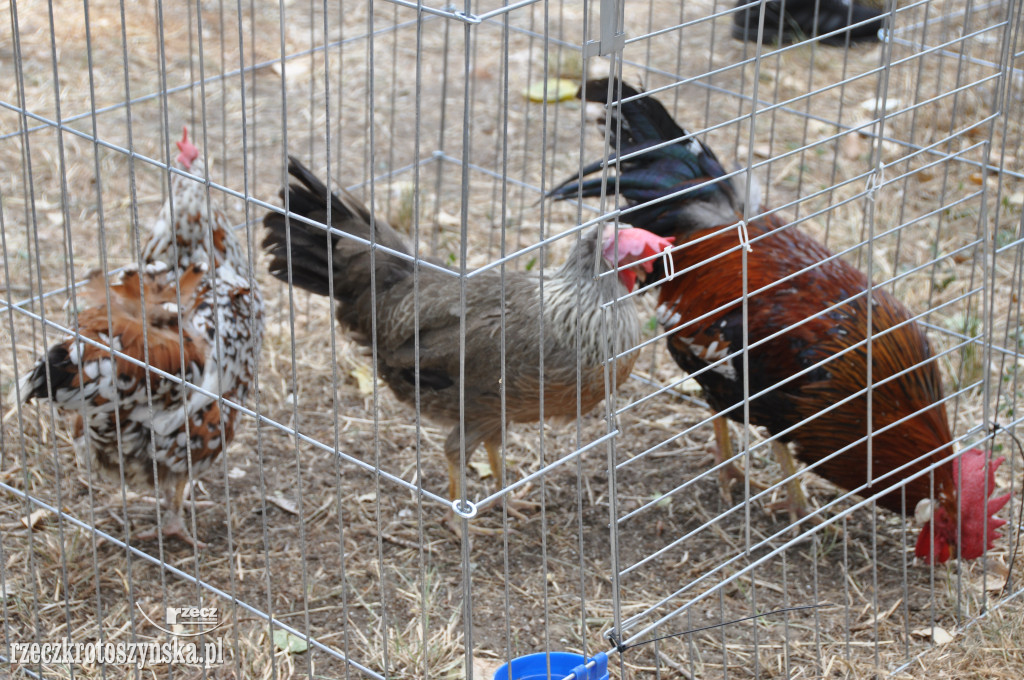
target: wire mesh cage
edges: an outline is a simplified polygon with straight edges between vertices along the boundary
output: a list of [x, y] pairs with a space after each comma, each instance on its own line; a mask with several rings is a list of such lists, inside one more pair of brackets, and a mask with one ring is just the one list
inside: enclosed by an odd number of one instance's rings
[[[5, 664], [28, 677], [118, 677], [139, 671], [186, 677], [492, 678], [502, 662], [537, 652], [610, 653], [609, 677], [915, 677], [926, 655], [961, 644], [947, 677], [997, 663], [978, 650], [1002, 645], [1009, 678], [1022, 670], [1015, 571], [1022, 456], [1014, 450], [1022, 391], [1022, 77], [1021, 2], [896, 1], [878, 10], [886, 27], [863, 43], [770, 19], [774, 1], [421, 2], [11, 3], [6, 5], [0, 42], [0, 228], [4, 275], [0, 311], [0, 578]], [[949, 555], [920, 553], [920, 540], [938, 546], [943, 508], [952, 514]], [[632, 253], [625, 227], [648, 229], [661, 238]], [[338, 196], [332, 203], [298, 172], [289, 155]], [[821, 15], [845, 3], [787, 1]], [[184, 540], [163, 533], [180, 507]], [[982, 629], [985, 643], [953, 642]]]

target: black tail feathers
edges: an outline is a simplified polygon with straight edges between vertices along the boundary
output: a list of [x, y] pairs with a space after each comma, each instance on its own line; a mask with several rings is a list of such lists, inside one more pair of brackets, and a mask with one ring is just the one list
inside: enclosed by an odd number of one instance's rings
[[[609, 106], [603, 122], [614, 150], [610, 158], [591, 163], [550, 191], [548, 195], [557, 199], [597, 196], [618, 191], [631, 207], [620, 216], [623, 221], [661, 235], [685, 232], [691, 229], [731, 222], [742, 209], [731, 179], [722, 178], [727, 174], [711, 149], [678, 125], [659, 101], [618, 80], [608, 78], [589, 81], [581, 87], [578, 96], [592, 102], [607, 103], [610, 89], [613, 106]], [[607, 177], [593, 174], [608, 167]]]
[[[369, 271], [362, 271], [369, 263], [369, 245], [362, 241], [372, 241], [401, 252], [409, 252], [403, 240], [384, 220], [375, 220], [369, 210], [353, 196], [341, 189], [333, 193], [295, 157], [289, 157], [289, 173], [296, 180], [280, 193], [291, 215], [271, 211], [263, 218], [267, 232], [261, 245], [271, 257], [269, 270], [274, 277], [316, 294], [344, 299], [357, 292], [351, 287], [369, 286]], [[395, 263], [396, 257], [378, 254], [378, 266]], [[323, 223], [357, 238], [351, 239], [324, 228]], [[301, 219], [295, 219], [295, 215], [320, 224], [311, 224]]]

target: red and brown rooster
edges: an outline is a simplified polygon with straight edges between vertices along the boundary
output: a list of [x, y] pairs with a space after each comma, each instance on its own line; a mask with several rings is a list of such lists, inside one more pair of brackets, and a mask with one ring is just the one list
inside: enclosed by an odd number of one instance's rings
[[[957, 554], [971, 560], [991, 547], [1004, 520], [994, 517], [1010, 497], [986, 498], [995, 488], [994, 472], [1003, 459], [989, 462], [977, 448], [953, 458], [952, 438], [944, 406], [940, 372], [924, 334], [908, 310], [885, 290], [870, 286], [866, 276], [794, 226], [787, 225], [775, 214], [759, 216], [747, 225], [751, 250], [747, 255], [748, 371], [743, 370], [743, 254], [736, 228], [743, 217], [742, 183], [730, 178], [709, 148], [678, 126], [658, 101], [623, 84], [612, 96], [605, 123], [619, 157], [585, 166], [582, 177], [609, 166], [617, 171], [606, 186], [617, 187], [630, 206], [620, 215], [623, 221], [675, 239], [674, 276], [661, 280], [658, 313], [673, 359], [700, 383], [710, 404], [719, 414], [743, 422], [744, 382], [748, 383], [749, 421], [779, 436], [774, 451], [790, 481], [790, 504], [801, 504], [798, 481], [784, 441], [793, 444], [798, 458], [836, 486], [866, 495], [876, 494], [879, 505], [898, 513], [903, 511], [899, 488], [904, 488], [910, 512], [922, 501], [936, 499], [929, 526], [923, 527], [916, 546], [917, 556], [942, 562]], [[550, 193], [557, 198], [600, 195], [603, 178], [572, 177]], [[617, 81], [588, 81], [579, 96], [604, 104]], [[719, 419], [716, 429], [719, 460], [732, 455], [727, 424]], [[871, 388], [867, 389], [869, 341], [871, 350]], [[912, 477], [934, 465], [934, 473]], [[873, 310], [868, 338], [868, 309]], [[868, 434], [872, 455], [868, 467]]]
[[[206, 470], [232, 439], [238, 410], [221, 407], [218, 396], [240, 404], [245, 401], [255, 375], [262, 334], [263, 303], [244, 252], [224, 214], [209, 203], [203, 182], [176, 173], [171, 180], [171, 193], [152, 229], [143, 251], [144, 263], [140, 268], [130, 267], [109, 280], [95, 271], [77, 295], [76, 336], [54, 345], [20, 382], [23, 400], [50, 398], [60, 409], [74, 413], [73, 430], [76, 455], [90, 458], [93, 467], [119, 480], [121, 466], [128, 485], [148, 484], [163, 491], [170, 505], [161, 530], [200, 548], [205, 545], [193, 539], [182, 521], [181, 510], [186, 483]], [[177, 158], [178, 166], [202, 178], [206, 171], [185, 130]], [[177, 377], [176, 381], [146, 369], [146, 365]], [[207, 394], [181, 384], [181, 380], [201, 387]], [[154, 537], [156, 531], [137, 534], [136, 538]]]
[[[578, 239], [563, 266], [555, 274], [486, 271], [464, 282], [464, 309], [461, 278], [369, 246], [370, 241], [400, 253], [413, 253], [403, 237], [344, 190], [329, 194], [325, 185], [293, 157], [288, 170], [296, 181], [288, 188], [287, 205], [291, 213], [323, 225], [329, 221], [335, 232], [273, 211], [263, 219], [268, 232], [262, 245], [271, 255], [270, 274], [311, 292], [335, 298], [337, 319], [359, 342], [369, 345], [375, 333], [378, 372], [399, 399], [420, 408], [425, 416], [451, 429], [444, 446], [447, 462], [450, 499], [460, 497], [460, 411], [464, 418], [466, 459], [483, 442], [500, 487], [503, 422], [535, 422], [541, 418], [572, 419], [591, 410], [605, 398], [608, 365], [619, 383], [629, 375], [637, 354], [630, 351], [639, 341], [639, 324], [634, 301], [626, 296], [637, 276], [652, 271], [651, 258], [671, 243], [640, 229], [593, 231]], [[460, 367], [460, 334], [465, 342], [464, 365]], [[504, 373], [500, 360], [504, 344]]]

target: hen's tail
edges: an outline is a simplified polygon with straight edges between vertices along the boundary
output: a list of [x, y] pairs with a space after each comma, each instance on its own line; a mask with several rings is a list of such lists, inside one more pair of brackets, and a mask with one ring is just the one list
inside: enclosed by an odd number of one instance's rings
[[[45, 399], [50, 398], [60, 390], [69, 388], [77, 373], [70, 359], [68, 348], [63, 344], [57, 344], [50, 348], [45, 358], [39, 360], [28, 373], [24, 374], [19, 380], [19, 395], [22, 401], [27, 403], [33, 399]], [[47, 366], [53, 379], [47, 380]]]
[[276, 278], [317, 294], [334, 298], [344, 303], [352, 303], [368, 290], [371, 282], [371, 266], [375, 267], [378, 290], [386, 289], [396, 281], [406, 278], [413, 270], [412, 262], [378, 249], [371, 259], [370, 241], [403, 254], [411, 252], [404, 239], [382, 219], [373, 217], [367, 208], [353, 196], [342, 189], [329, 195], [325, 185], [294, 157], [289, 157], [289, 173], [297, 182], [292, 182], [287, 190], [287, 205], [291, 214], [330, 226], [348, 236], [326, 231], [323, 227], [275, 212], [268, 213], [263, 220], [267, 233], [261, 245], [271, 255], [270, 272]]
[[678, 125], [660, 102], [617, 80], [601, 79], [588, 81], [580, 89], [576, 96], [587, 101], [607, 104], [611, 88], [611, 103], [599, 125], [606, 129], [611, 147], [616, 151], [608, 159], [590, 164], [549, 192], [549, 196], [559, 199], [600, 196], [605, 179], [602, 175], [584, 179], [606, 167], [610, 167], [605, 192], [612, 195], [616, 190], [629, 201], [630, 207], [641, 206], [622, 215], [622, 220], [660, 235], [677, 234], [693, 229], [731, 223], [744, 209], [736, 189], [740, 183], [733, 178], [710, 182], [727, 174], [713, 152], [709, 148]]

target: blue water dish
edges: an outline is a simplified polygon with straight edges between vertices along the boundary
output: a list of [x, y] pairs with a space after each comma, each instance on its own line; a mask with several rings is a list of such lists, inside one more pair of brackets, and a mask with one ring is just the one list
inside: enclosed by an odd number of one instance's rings
[[501, 666], [494, 675], [494, 680], [609, 680], [607, 655], [602, 652], [588, 660], [582, 655], [564, 652], [550, 652], [533, 654], [517, 658]]

